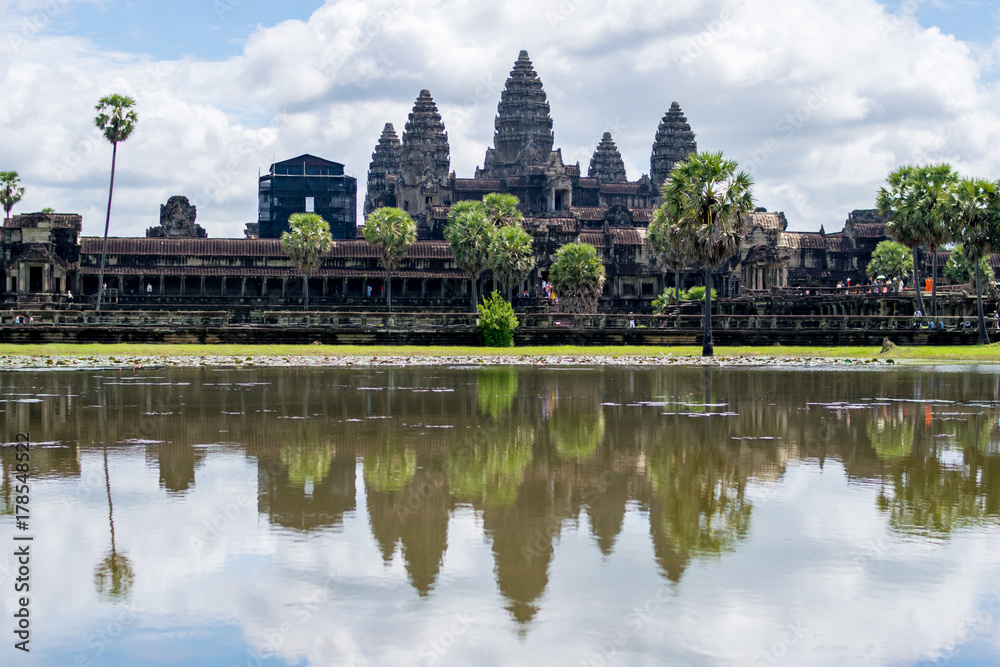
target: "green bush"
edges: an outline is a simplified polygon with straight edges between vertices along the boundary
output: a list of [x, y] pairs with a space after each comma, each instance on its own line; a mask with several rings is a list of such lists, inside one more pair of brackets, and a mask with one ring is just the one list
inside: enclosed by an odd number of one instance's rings
[[[682, 300], [697, 301], [704, 301], [705, 295], [705, 286], [695, 286], [692, 287], [682, 294]], [[711, 295], [713, 301], [715, 301], [717, 297], [717, 291], [713, 287]]]
[[[652, 305], [655, 314], [664, 314], [675, 301], [676, 288], [665, 288], [663, 292], [653, 301]], [[685, 298], [683, 290], [680, 294], [680, 300]]]
[[484, 298], [482, 303], [477, 305], [479, 313], [479, 320], [478, 329], [483, 339], [484, 344], [489, 347], [512, 347], [514, 343], [513, 331], [519, 324], [512, 306], [495, 290], [490, 296]]

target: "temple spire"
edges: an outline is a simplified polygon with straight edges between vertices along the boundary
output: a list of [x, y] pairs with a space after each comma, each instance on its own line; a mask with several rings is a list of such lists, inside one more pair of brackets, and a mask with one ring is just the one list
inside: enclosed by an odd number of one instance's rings
[[610, 132], [605, 132], [591, 159], [587, 177], [596, 179], [602, 183], [620, 183], [627, 182], [625, 166], [620, 153], [612, 139]]
[[450, 150], [447, 134], [441, 117], [429, 91], [421, 90], [405, 126], [400, 151], [401, 175], [405, 185], [410, 186], [434, 184], [443, 186], [448, 180], [450, 161]]
[[368, 172], [367, 183], [367, 190], [364, 206], [364, 213], [366, 217], [375, 209], [387, 206], [396, 206], [395, 185], [400, 173], [400, 160], [401, 144], [392, 123], [386, 123], [378, 143], [373, 153]]
[[651, 156], [651, 170], [650, 175], [654, 185], [658, 189], [663, 185], [675, 163], [684, 159], [689, 155], [697, 151], [697, 147], [694, 134], [678, 103], [673, 101], [668, 112], [663, 116], [656, 133]]
[[554, 143], [553, 124], [546, 95], [526, 50], [521, 50], [502, 92], [495, 123], [494, 146], [487, 151], [483, 172], [489, 179], [522, 173], [527, 166], [545, 164], [549, 159]]

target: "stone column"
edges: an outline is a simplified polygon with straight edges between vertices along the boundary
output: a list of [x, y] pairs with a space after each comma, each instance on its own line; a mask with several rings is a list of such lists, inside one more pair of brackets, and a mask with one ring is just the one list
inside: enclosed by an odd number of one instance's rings
[[205, 276], [201, 276], [200, 279], [200, 296], [204, 297], [205, 295]]
[[241, 276], [241, 281], [240, 296], [245, 298], [246, 294], [246, 283], [247, 279], [244, 275], [242, 278]]
[[159, 293], [162, 297], [165, 293], [165, 276], [160, 276], [159, 283]]
[[182, 275], [180, 278], [180, 296], [184, 297], [186, 290], [186, 275]]
[[225, 297], [226, 295], [226, 283], [227, 277], [222, 275], [221, 280], [221, 296]]
[[323, 276], [322, 281], [322, 295], [324, 298], [328, 296], [328, 278]]

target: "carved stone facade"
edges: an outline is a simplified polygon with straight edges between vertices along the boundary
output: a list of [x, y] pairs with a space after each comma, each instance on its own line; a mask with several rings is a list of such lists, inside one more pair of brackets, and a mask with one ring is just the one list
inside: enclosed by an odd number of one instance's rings
[[396, 201], [405, 210], [420, 214], [435, 205], [450, 205], [452, 200], [448, 191], [449, 185], [450, 149], [443, 122], [429, 91], [425, 89], [421, 91], [406, 123], [400, 149], [400, 175], [396, 187]]
[[207, 232], [202, 226], [195, 223], [197, 212], [196, 207], [190, 204], [188, 197], [176, 195], [169, 198], [166, 204], [160, 206], [160, 226], [147, 228], [146, 234], [147, 238], [188, 238], [207, 237]]
[[[418, 238], [393, 274], [392, 297], [401, 309], [466, 310], [472, 283], [456, 265], [443, 233], [452, 203], [479, 199], [491, 192], [508, 192], [520, 198], [525, 228], [533, 237], [537, 267], [521, 288], [537, 295], [557, 250], [566, 243], [582, 242], [594, 245], [608, 272], [601, 310], [638, 313], [650, 310], [652, 299], [673, 282], [674, 272], [664, 270], [645, 241], [647, 228], [659, 200], [659, 189], [674, 164], [696, 150], [694, 135], [677, 102], [673, 103], [657, 127], [650, 159], [651, 174], [628, 182], [622, 157], [608, 132], [597, 146], [586, 177], [578, 164], [565, 164], [560, 150], [553, 147], [553, 125], [543, 86], [526, 52], [520, 52], [502, 93], [495, 122], [494, 142], [473, 178], [459, 178], [450, 171], [450, 151], [445, 125], [429, 91], [421, 90], [399, 141], [392, 123], [386, 123], [372, 156], [364, 211], [392, 204], [409, 211], [418, 224]], [[279, 206], [303, 203], [315, 196], [316, 213], [332, 201], [342, 208], [353, 206], [352, 190], [340, 164], [305, 155], [275, 164], [261, 182], [261, 224], [243, 239], [207, 239], [194, 222], [194, 207], [178, 196], [161, 208], [161, 225], [142, 238], [110, 239], [105, 281], [126, 302], [181, 306], [259, 304], [287, 307], [302, 292], [302, 277], [281, 250], [274, 227], [288, 214], [273, 215]], [[872, 211], [852, 211], [841, 232], [791, 232], [784, 214], [757, 209], [738, 253], [717, 271], [716, 286], [725, 297], [796, 286], [833, 286], [842, 281], [861, 282], [873, 248], [885, 237], [885, 223]], [[17, 216], [4, 225], [0, 239], [0, 302], [19, 305], [59, 300], [69, 288], [80, 298], [96, 295], [102, 242], [98, 237], [80, 238], [80, 216], [36, 214]], [[353, 218], [346, 216], [337, 240], [309, 282], [315, 304], [378, 310], [385, 273], [374, 250], [362, 239], [355, 240]], [[317, 181], [345, 180], [335, 199], [319, 197]], [[700, 283], [700, 267], [691, 266], [681, 273], [681, 288]], [[486, 271], [477, 292], [488, 290], [493, 277]]]
[[590, 162], [588, 173], [588, 177], [596, 180], [600, 183], [627, 183], [626, 169], [622, 157], [609, 132], [605, 132]]
[[676, 100], [661, 120], [655, 136], [650, 163], [650, 172], [654, 187], [658, 190], [666, 180], [674, 164], [684, 159], [690, 154], [697, 151], [694, 133]]
[[367, 192], [364, 205], [364, 216], [369, 215], [373, 210], [383, 207], [397, 207], [396, 188], [400, 178], [401, 168], [401, 144], [392, 123], [386, 123], [381, 136], [372, 156], [367, 179]]

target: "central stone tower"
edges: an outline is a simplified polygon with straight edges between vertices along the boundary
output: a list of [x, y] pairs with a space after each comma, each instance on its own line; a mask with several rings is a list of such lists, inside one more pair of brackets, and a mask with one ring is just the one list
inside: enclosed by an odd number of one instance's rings
[[413, 215], [422, 214], [434, 206], [451, 204], [448, 192], [449, 179], [450, 151], [447, 134], [441, 117], [429, 91], [421, 90], [406, 123], [400, 148], [400, 186], [397, 191], [397, 205]]
[[554, 144], [553, 123], [545, 92], [526, 50], [521, 50], [502, 92], [495, 121], [494, 147], [487, 149], [483, 170], [477, 170], [476, 178], [500, 178], [523, 174], [526, 167], [547, 165]]
[[689, 154], [697, 152], [697, 147], [694, 134], [678, 103], [674, 101], [671, 105], [670, 109], [662, 118], [656, 133], [652, 151], [650, 164], [651, 168], [650, 177], [657, 192], [666, 180], [675, 163], [685, 159]]

